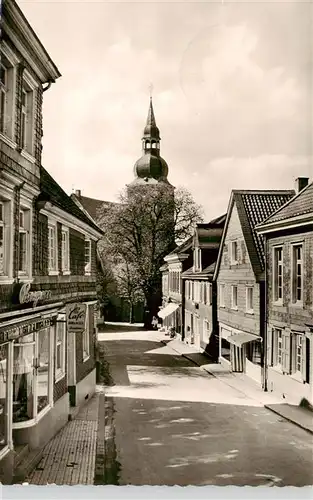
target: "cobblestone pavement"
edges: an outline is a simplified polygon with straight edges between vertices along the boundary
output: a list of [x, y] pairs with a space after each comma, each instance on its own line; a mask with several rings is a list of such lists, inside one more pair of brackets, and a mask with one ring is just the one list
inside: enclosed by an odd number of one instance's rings
[[74, 485], [78, 484], [89, 485], [94, 485], [98, 418], [99, 395], [95, 394], [90, 401], [84, 405], [74, 419], [67, 424], [44, 448], [43, 457], [26, 482], [37, 485], [55, 484], [60, 485]]

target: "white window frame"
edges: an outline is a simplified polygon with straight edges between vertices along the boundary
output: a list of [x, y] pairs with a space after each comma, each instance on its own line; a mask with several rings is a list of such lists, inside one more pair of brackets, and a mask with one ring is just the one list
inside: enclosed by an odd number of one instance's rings
[[[273, 274], [272, 278], [273, 292], [273, 302], [279, 304], [283, 304], [283, 287], [284, 283], [283, 276], [284, 269], [283, 260], [284, 254], [283, 245], [273, 246]], [[281, 258], [277, 259], [276, 257], [279, 251], [281, 252]], [[279, 285], [279, 277], [281, 273], [281, 287]], [[280, 293], [280, 288], [282, 289]]]
[[62, 226], [61, 235], [61, 244], [62, 266], [62, 271], [64, 275], [68, 274], [69, 276], [70, 272], [70, 253], [69, 232], [69, 228]]
[[281, 369], [282, 365], [283, 347], [283, 329], [274, 327], [273, 330], [272, 337], [273, 337], [272, 341], [274, 342], [273, 351], [273, 356], [272, 365], [277, 368]]
[[[253, 314], [254, 312], [254, 287], [252, 286], [247, 286], [246, 289], [246, 312], [250, 314]], [[249, 294], [251, 290], [251, 303], [250, 305], [249, 302]], [[250, 306], [251, 305], [251, 308]]]
[[219, 307], [225, 308], [225, 288], [226, 288], [224, 283], [220, 283], [219, 286]]
[[[48, 221], [48, 271], [49, 275], [58, 275], [58, 246], [57, 229], [57, 225], [55, 221], [49, 220]], [[52, 256], [51, 247], [51, 242], [50, 231], [52, 230], [54, 234], [53, 242], [54, 241], [53, 255]]]
[[[234, 310], [238, 310], [238, 286], [236, 285], [232, 285], [231, 288], [231, 308]], [[235, 298], [236, 296], [236, 300], [234, 300]], [[236, 294], [235, 292], [236, 290]]]
[[2, 58], [0, 54], [0, 71], [3, 72], [4, 78], [0, 80], [0, 133], [4, 135], [6, 135], [7, 112], [7, 108], [8, 80], [8, 69], [1, 60]]
[[[233, 265], [238, 264], [238, 255], [239, 247], [238, 242], [236, 239], [235, 241], [231, 241], [231, 264]], [[235, 250], [236, 247], [236, 252]]]
[[[302, 306], [303, 302], [304, 286], [303, 288], [304, 275], [303, 256], [304, 246], [302, 242], [298, 242], [296, 243], [292, 243], [291, 248], [292, 255], [291, 270], [291, 297], [293, 305], [297, 305]], [[297, 280], [298, 276], [298, 266], [300, 266], [301, 274], [301, 287], [300, 289], [301, 297], [299, 300], [297, 296], [298, 290]], [[302, 249], [301, 250], [301, 258], [299, 259], [295, 254], [298, 248]]]
[[210, 338], [211, 328], [211, 327], [210, 323], [208, 319], [204, 319], [203, 324], [203, 333], [205, 337], [204, 341], [206, 341], [208, 342]]
[[207, 303], [208, 305], [212, 305], [212, 283], [206, 283], [206, 289], [207, 299]]
[[[66, 318], [65, 314], [59, 314], [57, 318], [55, 329], [55, 382], [57, 382], [64, 378], [66, 373], [65, 357], [66, 351]], [[58, 347], [60, 350], [61, 365], [62, 366], [58, 367]], [[62, 333], [63, 338], [59, 341], [58, 333]]]
[[[32, 210], [31, 203], [21, 194], [19, 213], [19, 234], [25, 234], [26, 246], [26, 255], [25, 270], [19, 270], [20, 265], [19, 260], [20, 255], [18, 255], [18, 276], [24, 278], [31, 278], [32, 274]], [[21, 216], [24, 219], [21, 226]], [[20, 247], [19, 250], [20, 253]]]
[[90, 339], [89, 318], [89, 307], [87, 303], [86, 305], [86, 311], [85, 324], [85, 328], [83, 332], [82, 344], [83, 346], [83, 362], [86, 362], [90, 357]]
[[[22, 115], [24, 114], [26, 121], [26, 126], [24, 130], [24, 137], [22, 137], [21, 142], [22, 150], [21, 154], [28, 159], [34, 163], [34, 148], [35, 126], [35, 92], [38, 86], [34, 79], [30, 75], [26, 70], [24, 70], [23, 77], [22, 87], [22, 91], [26, 93], [27, 96], [26, 101], [26, 105], [23, 110], [22, 106]], [[21, 126], [21, 132], [22, 130], [22, 124]], [[23, 119], [21, 115], [21, 120]]]
[[[84, 255], [85, 263], [85, 275], [90, 275], [91, 273], [91, 249], [92, 247], [90, 238], [85, 237]], [[89, 246], [89, 262], [86, 261], [86, 244], [90, 245]]]
[[16, 101], [16, 66], [19, 62], [19, 60], [12, 50], [8, 46], [5, 41], [1, 41], [1, 47], [0, 60], [2, 64], [6, 69], [7, 73], [7, 77], [5, 93], [5, 103], [6, 117], [4, 120], [4, 130], [0, 134], [1, 138], [11, 147], [15, 148], [16, 144], [14, 140], [14, 136], [16, 115], [15, 111]]

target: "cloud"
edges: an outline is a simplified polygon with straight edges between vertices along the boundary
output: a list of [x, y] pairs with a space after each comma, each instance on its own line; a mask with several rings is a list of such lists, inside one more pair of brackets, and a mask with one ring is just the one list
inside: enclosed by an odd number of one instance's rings
[[[154, 108], [162, 139], [161, 153], [169, 164], [171, 182], [175, 185], [185, 185], [191, 189], [197, 201], [204, 204], [208, 218], [226, 210], [231, 188], [290, 188], [297, 175], [311, 175], [312, 154], [311, 123], [313, 105], [309, 79], [310, 68], [308, 6], [282, 3], [228, 4], [225, 8], [213, 3], [181, 3], [178, 10], [177, 4], [165, 3], [63, 3], [61, 20], [58, 3], [22, 3], [23, 9], [64, 75], [44, 96], [44, 164], [66, 190], [70, 191], [73, 185], [87, 195], [111, 200], [133, 176], [133, 165], [141, 154], [141, 136], [148, 109], [148, 89], [150, 82], [154, 83]], [[84, 23], [83, 31], [76, 28]], [[56, 36], [55, 25], [60, 30]]]

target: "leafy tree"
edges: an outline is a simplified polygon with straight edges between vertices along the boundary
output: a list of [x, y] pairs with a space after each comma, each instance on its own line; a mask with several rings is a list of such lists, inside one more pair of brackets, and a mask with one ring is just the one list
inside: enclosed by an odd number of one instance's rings
[[182, 187], [175, 190], [171, 185], [163, 183], [152, 185], [143, 185], [127, 188], [120, 196], [120, 203], [115, 205], [110, 211], [105, 211], [99, 219], [99, 225], [104, 229], [107, 236], [107, 252], [115, 259], [120, 271], [116, 274], [121, 276], [125, 292], [128, 296], [130, 301], [141, 295], [144, 297], [147, 311], [145, 322], [145, 327], [150, 329], [153, 316], [157, 315], [161, 301], [161, 274], [160, 270], [164, 257], [174, 249], [176, 245], [182, 242], [192, 234], [195, 224], [203, 220], [201, 207], [195, 203], [189, 191]]

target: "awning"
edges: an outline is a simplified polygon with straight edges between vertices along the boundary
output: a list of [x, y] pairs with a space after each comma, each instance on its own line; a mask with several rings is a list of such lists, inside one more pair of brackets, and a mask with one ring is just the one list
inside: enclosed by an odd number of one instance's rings
[[158, 312], [158, 316], [163, 319], [168, 316], [174, 312], [179, 308], [179, 304], [174, 303], [170, 303]]
[[227, 340], [228, 342], [237, 346], [240, 347], [245, 344], [251, 342], [256, 341], [260, 341], [263, 339], [259, 336], [257, 336], [253, 334], [245, 333], [242, 333], [238, 334], [234, 334], [228, 337]]

